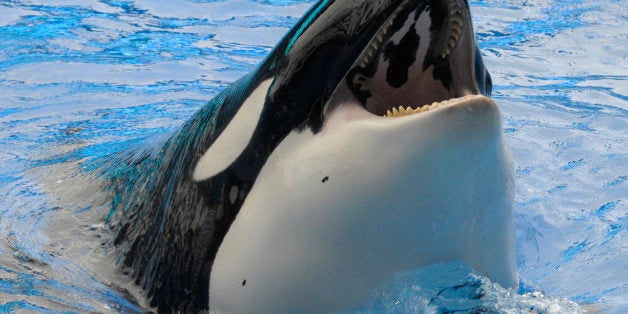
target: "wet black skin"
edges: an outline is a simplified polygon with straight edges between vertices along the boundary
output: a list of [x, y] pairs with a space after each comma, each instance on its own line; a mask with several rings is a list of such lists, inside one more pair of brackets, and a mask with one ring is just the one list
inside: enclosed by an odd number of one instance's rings
[[[402, 8], [409, 10], [427, 6], [447, 6], [449, 1], [353, 0], [334, 0], [318, 2], [278, 44], [258, 68], [229, 87], [200, 110], [161, 147], [149, 152], [140, 152], [115, 165], [110, 173], [115, 214], [110, 222], [117, 234], [114, 242], [121, 256], [121, 266], [146, 290], [151, 306], [157, 307], [159, 312], [198, 312], [207, 309], [211, 267], [218, 248], [268, 157], [282, 140], [293, 130], [301, 131], [308, 128], [315, 133], [321, 130], [324, 119], [323, 107], [339, 84], [346, 84], [348, 78], [355, 73], [355, 63], [376, 33], [393, 12]], [[226, 127], [243, 101], [261, 82], [274, 77], [274, 82], [269, 91], [260, 121], [249, 144], [236, 161], [221, 173], [202, 182], [193, 182], [192, 175], [196, 163]], [[464, 70], [473, 70], [470, 74], [478, 91], [486, 94], [490, 93], [490, 78], [484, 67], [472, 37], [467, 39], [471, 44]], [[450, 66], [458, 61], [449, 58], [445, 61], [432, 60], [427, 62], [436, 66], [433, 79], [456, 91], [456, 68]], [[391, 51], [388, 58], [399, 61], [389, 83], [394, 86], [403, 80], [404, 54], [400, 51]], [[235, 198], [230, 198], [230, 190], [235, 186], [239, 191]], [[460, 1], [464, 7], [468, 11], [467, 1]]]

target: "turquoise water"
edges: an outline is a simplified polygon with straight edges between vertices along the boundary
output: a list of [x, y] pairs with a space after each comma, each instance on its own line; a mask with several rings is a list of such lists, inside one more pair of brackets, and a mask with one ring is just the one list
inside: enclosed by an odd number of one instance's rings
[[[146, 303], [131, 281], [114, 272], [115, 257], [107, 243], [109, 234], [101, 219], [108, 212], [102, 190], [85, 187], [97, 180], [91, 173], [119, 151], [152, 145], [182, 124], [191, 114], [229, 84], [252, 69], [314, 1], [267, 0], [193, 1], [0, 0], [0, 196], [0, 304], [0, 313], [22, 310], [49, 312], [141, 312]], [[628, 311], [628, 158], [628, 34], [628, 10], [622, 1], [555, 1], [543, 0], [521, 1], [471, 1], [476, 32], [495, 85], [494, 98], [503, 110], [507, 137], [513, 151], [517, 175], [516, 212], [517, 263], [522, 283], [517, 295], [486, 282], [484, 277], [462, 275], [470, 287], [481, 286], [490, 297], [492, 308], [520, 310], [534, 306], [542, 312], [583, 310], [589, 308], [611, 313]], [[446, 265], [428, 271], [420, 270], [391, 279], [362, 310], [366, 312], [404, 312], [431, 309], [424, 300], [432, 300], [437, 287], [416, 289], [416, 283], [442, 271], [469, 273], [463, 265]], [[442, 302], [442, 307], [453, 308], [453, 303]], [[444, 284], [457, 284], [453, 278]]]

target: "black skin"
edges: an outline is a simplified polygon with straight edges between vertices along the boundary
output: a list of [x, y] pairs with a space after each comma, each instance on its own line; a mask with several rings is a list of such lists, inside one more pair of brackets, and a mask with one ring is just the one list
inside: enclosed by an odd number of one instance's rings
[[[171, 137], [160, 150], [132, 155], [111, 167], [105, 174], [111, 179], [110, 191], [115, 196], [112, 205], [115, 213], [109, 223], [117, 233], [114, 242], [121, 256], [121, 264], [147, 293], [151, 305], [161, 313], [182, 312], [200, 312], [208, 309], [209, 282], [212, 264], [221, 243], [267, 159], [280, 142], [292, 131], [308, 128], [315, 133], [321, 130], [323, 119], [323, 106], [380, 27], [397, 8], [407, 2], [399, 0], [333, 0], [317, 10], [324, 1], [317, 3], [305, 16], [315, 14], [317, 18], [308, 26], [302, 26], [308, 18], [303, 18], [274, 49], [258, 68], [229, 87], [200, 110]], [[192, 175], [196, 163], [226, 127], [248, 95], [263, 81], [274, 77], [275, 81], [269, 91], [260, 121], [248, 146], [233, 164], [217, 175], [201, 182], [193, 182]], [[231, 203], [230, 192], [233, 186], [238, 188], [237, 198]], [[411, 6], [424, 6], [424, 1], [412, 1]], [[246, 278], [240, 278], [242, 286], [246, 289]]]

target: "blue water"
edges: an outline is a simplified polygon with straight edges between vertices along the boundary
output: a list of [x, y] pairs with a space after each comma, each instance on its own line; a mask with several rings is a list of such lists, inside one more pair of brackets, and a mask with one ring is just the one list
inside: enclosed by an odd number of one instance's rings
[[[39, 312], [141, 312], [146, 303], [131, 281], [114, 273], [115, 257], [107, 244], [108, 230], [101, 222], [108, 210], [103, 190], [84, 188], [97, 180], [93, 171], [121, 150], [154, 145], [183, 122], [223, 88], [252, 69], [314, 1], [284, 0], [170, 0], [0, 0], [0, 196], [0, 300], [0, 313], [24, 310]], [[439, 286], [417, 288], [417, 282], [448, 280], [449, 276], [429, 277], [439, 273], [461, 274], [467, 291], [450, 293], [472, 293], [480, 288], [491, 298], [482, 305], [493, 309], [521, 311], [527, 307], [544, 312], [569, 312], [590, 309], [611, 313], [628, 312], [628, 34], [628, 9], [624, 1], [471, 0], [477, 35], [495, 84], [494, 97], [503, 110], [505, 131], [514, 155], [516, 171], [516, 233], [518, 269], [522, 282], [519, 291], [508, 291], [494, 285], [461, 265], [446, 264], [401, 275], [386, 283], [360, 311], [371, 312], [433, 311], [455, 306]], [[458, 276], [445, 283], [457, 286]]]

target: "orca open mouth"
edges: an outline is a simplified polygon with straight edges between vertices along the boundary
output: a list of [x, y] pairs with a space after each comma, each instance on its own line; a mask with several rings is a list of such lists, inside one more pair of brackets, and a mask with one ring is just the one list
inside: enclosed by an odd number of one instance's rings
[[481, 95], [490, 96], [491, 82], [489, 74], [484, 68], [475, 41], [469, 8], [466, 0], [435, 0], [423, 1], [409, 0], [402, 4], [380, 28], [345, 77], [345, 81], [352, 93], [368, 112], [383, 117], [400, 117], [429, 111], [450, 105], [475, 99]]

